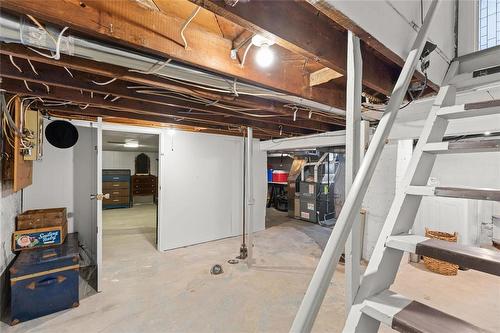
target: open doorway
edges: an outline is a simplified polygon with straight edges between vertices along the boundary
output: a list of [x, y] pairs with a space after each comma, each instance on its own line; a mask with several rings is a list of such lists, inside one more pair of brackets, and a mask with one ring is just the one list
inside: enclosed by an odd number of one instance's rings
[[343, 147], [320, 147], [322, 148], [298, 149], [269, 152], [267, 156], [268, 178], [268, 195], [266, 215], [266, 228], [281, 226], [293, 227], [307, 234], [323, 248], [336, 222], [344, 201], [345, 178], [344, 167], [345, 151]]
[[156, 249], [158, 240], [158, 181], [159, 159], [159, 135], [153, 134], [104, 130], [102, 136], [102, 191], [104, 198], [102, 203], [103, 211], [102, 215], [104, 260], [110, 259], [106, 256], [116, 252], [112, 250], [126, 242], [131, 242], [138, 238], [145, 247]]

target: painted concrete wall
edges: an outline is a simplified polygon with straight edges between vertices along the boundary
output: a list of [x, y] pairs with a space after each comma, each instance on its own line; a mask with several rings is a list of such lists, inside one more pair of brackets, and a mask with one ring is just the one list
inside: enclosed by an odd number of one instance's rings
[[[374, 246], [393, 200], [395, 191], [395, 173], [398, 156], [397, 145], [400, 140], [418, 139], [434, 98], [429, 98], [414, 103], [399, 113], [391, 133], [389, 142], [386, 146], [363, 203], [363, 207], [367, 210], [366, 228], [364, 243], [363, 258], [369, 259]], [[424, 198], [416, 219], [415, 232], [422, 235], [426, 226], [432, 228], [451, 232], [458, 231], [460, 243], [476, 245], [487, 243], [491, 241], [492, 217], [494, 211], [492, 203], [469, 200], [442, 198]], [[498, 153], [458, 155], [439, 156], [431, 174], [432, 181], [443, 186], [462, 186], [496, 188], [500, 188], [500, 158]], [[484, 131], [500, 132], [500, 115], [478, 117], [473, 120], [459, 120], [451, 122], [447, 131], [447, 135], [459, 136], [465, 134], [480, 133]], [[460, 93], [457, 97], [456, 104], [490, 100], [494, 98], [500, 98], [500, 88]]]
[[[165, 149], [161, 176], [162, 195], [161, 202], [164, 214], [161, 218], [160, 238], [165, 250], [237, 235], [242, 233], [243, 143], [241, 138], [217, 135], [183, 132], [178, 132], [173, 136], [165, 135], [162, 144]], [[266, 155], [259, 150], [259, 143], [256, 139], [254, 146], [254, 189], [256, 202], [254, 212], [254, 225], [256, 231], [265, 229], [265, 199], [267, 194], [266, 175]]]
[[1, 195], [0, 200], [0, 262], [0, 276], [2, 274], [14, 257], [14, 255], [11, 250], [11, 241], [12, 233], [15, 229], [15, 216], [21, 212], [21, 192], [12, 193], [7, 189], [2, 187], [2, 183], [0, 180], [0, 191]]
[[[343, 13], [387, 47], [400, 56], [405, 59], [417, 33], [417, 29], [421, 26], [420, 0], [392, 1], [372, 1], [366, 0], [362, 1], [330, 0], [324, 0]], [[450, 61], [454, 56], [455, 48], [454, 43], [455, 1], [441, 1], [436, 13], [435, 19], [429, 30], [429, 40], [438, 45], [438, 49], [430, 55], [431, 65], [429, 72], [429, 78], [437, 84], [441, 83]], [[424, 0], [424, 16], [429, 6], [430, 0]]]
[[149, 156], [150, 160], [151, 174], [157, 176], [158, 174], [158, 153], [149, 152], [133, 151], [129, 152], [121, 151], [103, 151], [102, 153], [103, 163], [103, 169], [130, 169], [133, 176], [135, 173], [135, 159], [137, 155], [143, 153]]
[[[73, 148], [65, 149], [60, 149], [53, 146], [44, 139], [43, 150], [43, 156], [41, 160], [33, 161], [33, 184], [23, 191], [23, 210], [62, 207], [67, 207], [68, 219], [68, 231], [73, 233], [73, 212], [74, 208], [73, 193]], [[50, 121], [44, 120], [45, 127]]]

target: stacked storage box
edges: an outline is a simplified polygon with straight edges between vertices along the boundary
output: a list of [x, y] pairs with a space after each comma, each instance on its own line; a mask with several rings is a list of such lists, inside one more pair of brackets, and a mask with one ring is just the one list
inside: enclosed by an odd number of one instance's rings
[[79, 305], [79, 293], [78, 289], [79, 271], [79, 253], [77, 232], [68, 235], [66, 240], [61, 246], [22, 251], [10, 269], [11, 298], [10, 315], [10, 324], [12, 325]]
[[67, 234], [67, 219], [66, 208], [53, 208], [47, 209], [29, 210], [17, 216], [16, 226], [16, 230], [13, 234], [12, 241], [12, 247], [13, 251], [17, 251], [57, 245], [59, 245], [63, 243]]
[[10, 322], [12, 326], [18, 323], [72, 307], [78, 306], [79, 255], [78, 238], [77, 233], [67, 235], [67, 223], [66, 208], [53, 208], [49, 209], [29, 210], [17, 216], [16, 229], [12, 237], [12, 247], [14, 251], [21, 251], [9, 270], [11, 291]]

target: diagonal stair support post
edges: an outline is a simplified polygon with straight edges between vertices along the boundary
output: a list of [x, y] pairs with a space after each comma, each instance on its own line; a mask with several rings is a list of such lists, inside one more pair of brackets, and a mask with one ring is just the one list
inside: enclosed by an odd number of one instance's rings
[[401, 104], [403, 100], [425, 44], [430, 24], [436, 11], [438, 0], [432, 0], [423, 24], [410, 51], [394, 88], [388, 105], [382, 117], [351, 188], [347, 196], [342, 210], [313, 276], [291, 328], [290, 332], [310, 332], [329, 286], [342, 251], [355, 219], [359, 213], [363, 199], [385, 144], [387, 138], [391, 130]]

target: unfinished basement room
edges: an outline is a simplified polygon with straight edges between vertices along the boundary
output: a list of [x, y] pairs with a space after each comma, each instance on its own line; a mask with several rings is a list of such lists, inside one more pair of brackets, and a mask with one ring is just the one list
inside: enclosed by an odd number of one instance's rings
[[500, 0], [0, 0], [0, 211], [0, 333], [206, 333], [389, 333], [500, 333]]

